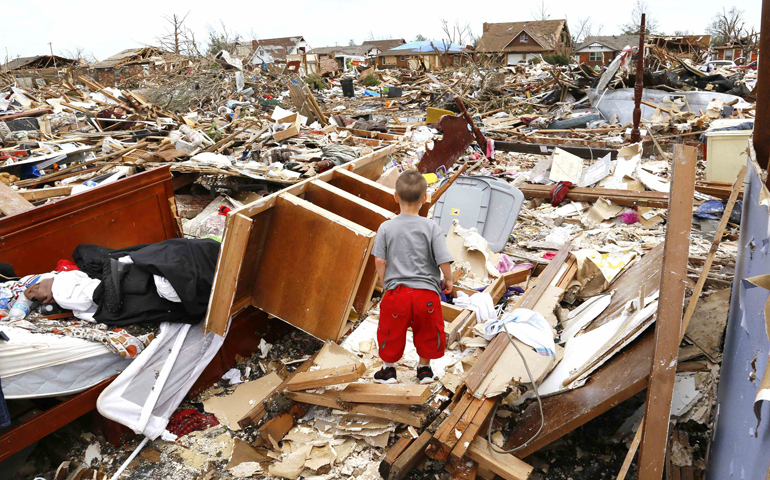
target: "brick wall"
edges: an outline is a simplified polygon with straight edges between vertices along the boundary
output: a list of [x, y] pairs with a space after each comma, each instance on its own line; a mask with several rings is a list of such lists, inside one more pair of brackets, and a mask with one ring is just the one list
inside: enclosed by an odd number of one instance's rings
[[602, 60], [598, 61], [593, 61], [589, 60], [589, 52], [580, 52], [579, 57], [580, 63], [583, 63], [589, 66], [605, 66], [609, 64], [616, 56], [615, 52], [602, 52]]

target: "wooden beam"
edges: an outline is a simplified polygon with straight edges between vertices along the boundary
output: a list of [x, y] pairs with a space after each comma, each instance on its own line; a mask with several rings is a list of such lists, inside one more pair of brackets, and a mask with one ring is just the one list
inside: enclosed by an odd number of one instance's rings
[[297, 375], [286, 385], [286, 389], [290, 391], [295, 391], [308, 390], [328, 386], [354, 382], [360, 378], [366, 370], [366, 366], [362, 363], [358, 364], [349, 364], [336, 367], [304, 372]]
[[322, 393], [299, 392], [292, 392], [288, 391], [284, 393], [285, 397], [295, 401], [315, 405], [387, 419], [395, 422], [413, 426], [417, 428], [421, 428], [426, 424], [427, 417], [424, 411], [411, 411], [409, 406], [403, 405], [394, 405], [364, 404], [344, 402], [340, 401], [339, 392], [328, 390]]
[[425, 450], [431, 438], [430, 432], [425, 429], [396, 460], [391, 466], [387, 480], [399, 480], [403, 478], [425, 456]]
[[357, 174], [343, 169], [335, 171], [329, 183], [337, 187], [394, 213], [400, 213], [400, 208], [394, 197], [394, 190], [384, 186]]
[[610, 153], [612, 159], [617, 158], [618, 150], [612, 149], [583, 147], [563, 145], [549, 145], [514, 142], [510, 142], [495, 140], [495, 149], [504, 152], [513, 152], [543, 155], [551, 155], [557, 147], [579, 157], [585, 159], [594, 159], [601, 158]]
[[499, 453], [493, 450], [488, 441], [481, 437], [476, 437], [469, 445], [467, 454], [470, 459], [476, 462], [481, 466], [488, 468], [501, 477], [507, 480], [524, 480], [529, 478], [534, 468], [511, 454], [505, 454]]
[[657, 319], [655, 323], [655, 348], [649, 382], [645, 412], [645, 421], [640, 449], [638, 475], [639, 480], [659, 480], [663, 472], [678, 352], [682, 322], [682, 310], [684, 298], [694, 193], [697, 153], [696, 148], [677, 144], [674, 149], [673, 178], [671, 185], [671, 203], [669, 208]]
[[34, 208], [34, 206], [24, 197], [4, 183], [0, 181], [0, 212], [7, 216], [18, 214]]
[[340, 400], [345, 402], [362, 403], [378, 403], [392, 405], [422, 405], [427, 401], [431, 393], [430, 385], [419, 385], [397, 384], [392, 385], [384, 384], [355, 383], [349, 385], [340, 392]]
[[450, 452], [450, 460], [456, 464], [459, 464], [465, 455], [469, 446], [472, 441], [487, 424], [498, 398], [488, 398], [483, 400], [481, 406], [476, 412], [469, 424], [461, 431], [462, 435]]
[[[659, 208], [666, 208], [668, 205], [668, 200], [669, 194], [664, 192], [623, 190], [600, 188], [574, 187], [570, 189], [567, 194], [567, 198], [574, 201], [589, 202], [594, 202], [600, 198], [604, 198], [618, 205], [627, 206], [643, 206]], [[553, 187], [549, 185], [527, 184], [517, 186], [526, 197], [543, 198], [550, 198], [550, 193]]]
[[33, 201], [46, 199], [61, 196], [67, 196], [71, 194], [72, 186], [62, 186], [60, 187], [54, 187], [30, 190], [22, 191], [18, 192], [22, 197], [29, 201]]

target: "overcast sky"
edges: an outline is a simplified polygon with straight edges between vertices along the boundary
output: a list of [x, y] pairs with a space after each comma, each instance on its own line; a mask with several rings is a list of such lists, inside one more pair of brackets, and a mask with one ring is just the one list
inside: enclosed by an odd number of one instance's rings
[[[505, 22], [531, 20], [536, 12], [525, 5], [531, 2], [472, 0], [415, 1], [317, 0], [219, 2], [207, 0], [131, 0], [122, 2], [79, 0], [50, 0], [20, 1], [0, 0], [0, 11], [7, 17], [0, 28], [0, 64], [7, 55], [12, 58], [49, 53], [49, 41], [56, 55], [80, 46], [101, 60], [125, 49], [154, 43], [157, 36], [163, 34], [166, 25], [163, 14], [188, 14], [187, 24], [205, 44], [207, 24], [218, 26], [221, 19], [232, 30], [247, 36], [251, 33], [263, 38], [303, 35], [311, 47], [346, 45], [350, 38], [360, 43], [372, 35], [376, 38], [403, 38], [410, 42], [418, 33], [434, 40], [442, 37], [440, 18], [468, 23], [475, 34], [481, 35], [483, 22]], [[761, 10], [761, 0], [738, 0], [731, 2], [712, 0], [685, 1], [647, 0], [650, 14], [657, 19], [662, 32], [671, 33], [677, 30], [687, 30], [692, 33], [703, 33], [711, 18], [724, 6], [734, 5], [745, 12], [744, 18], [759, 29]], [[551, 19], [567, 18], [573, 30], [580, 19], [591, 16], [594, 24], [603, 26], [602, 34], [619, 34], [619, 26], [629, 21], [635, 0], [546, 0], [546, 7]]]

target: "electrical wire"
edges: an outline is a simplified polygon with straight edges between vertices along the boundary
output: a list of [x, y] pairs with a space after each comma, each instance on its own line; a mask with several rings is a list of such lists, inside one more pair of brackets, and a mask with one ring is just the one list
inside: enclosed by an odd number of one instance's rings
[[538, 402], [541, 420], [540, 426], [536, 433], [522, 445], [509, 450], [504, 450], [499, 448], [493, 443], [491, 438], [492, 434], [492, 426], [493, 420], [496, 416], [500, 402], [496, 402], [492, 415], [488, 423], [487, 435], [487, 439], [491, 449], [498, 453], [505, 454], [513, 453], [526, 447], [540, 435], [544, 427], [544, 415], [542, 401], [538, 389], [526, 360], [521, 351], [514, 341], [505, 324], [504, 325], [505, 332], [510, 342], [515, 348], [524, 364], [527, 373], [531, 382]]

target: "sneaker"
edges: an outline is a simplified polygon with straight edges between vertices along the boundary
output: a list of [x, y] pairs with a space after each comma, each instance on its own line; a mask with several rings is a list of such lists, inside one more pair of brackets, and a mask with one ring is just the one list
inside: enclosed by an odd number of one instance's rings
[[434, 375], [430, 366], [419, 366], [417, 369], [417, 377], [421, 384], [425, 384], [432, 383], [436, 380], [435, 379]]
[[395, 367], [383, 367], [382, 369], [374, 374], [374, 382], [378, 383], [387, 384], [393, 384], [398, 383]]

